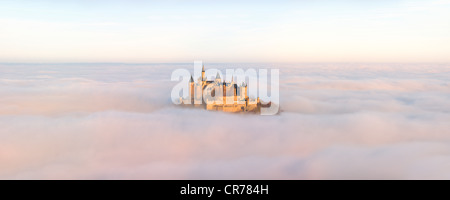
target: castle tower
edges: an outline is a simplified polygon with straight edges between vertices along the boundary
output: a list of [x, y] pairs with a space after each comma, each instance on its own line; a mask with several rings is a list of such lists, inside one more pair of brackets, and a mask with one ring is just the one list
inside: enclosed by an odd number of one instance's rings
[[201, 76], [202, 80], [202, 84], [205, 85], [206, 81], [205, 72], [204, 64], [203, 66], [202, 71], [202, 78]]
[[234, 104], [238, 103], [237, 102], [237, 91], [238, 87], [235, 87], [233, 83], [233, 87], [232, 85], [233, 88], [234, 96], [233, 100], [234, 98]]
[[203, 89], [206, 85], [207, 78], [205, 76], [205, 72], [204, 63], [202, 66], [202, 75], [203, 76], [199, 77], [198, 85], [199, 84], [201, 89], [198, 91], [201, 91], [199, 95], [202, 95], [198, 98], [202, 100], [202, 104], [204, 104], [203, 95]]
[[244, 99], [248, 99], [248, 95], [247, 90], [248, 87], [246, 83], [243, 83], [242, 88], [243, 86], [243, 93]]
[[246, 105], [248, 106], [250, 100], [248, 94], [248, 86], [249, 85], [245, 84], [245, 93]]
[[233, 75], [231, 82], [231, 88], [233, 92], [233, 100], [234, 104], [236, 104], [237, 98], [237, 84], [235, 88], [234, 77]]
[[[242, 104], [246, 107], [247, 107], [246, 92], [246, 87], [244, 86], [246, 86], [243, 82], [239, 87], [239, 96], [238, 101], [239, 99], [239, 104], [241, 104], [242, 106]], [[246, 108], [245, 109], [246, 111]]]
[[199, 106], [199, 104], [203, 104], [203, 86], [201, 81], [199, 77], [199, 81], [194, 84], [195, 89], [193, 90], [196, 91], [194, 95], [195, 95], [194, 104], [195, 102], [196, 106]]
[[225, 78], [223, 82], [224, 83], [220, 83], [223, 85], [223, 104], [226, 104], [227, 90], [227, 86], [225, 80]]
[[194, 81], [192, 76], [191, 75], [190, 82], [190, 96], [191, 104], [194, 104]]
[[219, 74], [220, 73], [217, 73], [216, 78], [216, 82], [221, 83], [221, 78]]

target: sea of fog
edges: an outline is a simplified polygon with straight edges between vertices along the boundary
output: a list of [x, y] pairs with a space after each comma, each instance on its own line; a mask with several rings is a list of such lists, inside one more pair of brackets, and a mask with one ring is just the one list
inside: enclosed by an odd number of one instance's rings
[[205, 68], [276, 68], [280, 70], [280, 115], [266, 116], [250, 114], [234, 114], [179, 107], [172, 104], [170, 96], [173, 86], [178, 83], [170, 81], [172, 70], [183, 68], [193, 71], [193, 64], [0, 64], [0, 179], [442, 179], [450, 179], [450, 65], [440, 64], [207, 64]]

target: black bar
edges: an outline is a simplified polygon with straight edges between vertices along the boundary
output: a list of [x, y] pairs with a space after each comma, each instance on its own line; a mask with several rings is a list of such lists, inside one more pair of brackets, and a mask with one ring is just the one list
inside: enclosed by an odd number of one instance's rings
[[[60, 197], [83, 198], [89, 198], [96, 197], [104, 199], [110, 197], [116, 199], [157, 199], [154, 197], [164, 197], [164, 199], [279, 199], [284, 198], [307, 199], [325, 199], [331, 195], [335, 198], [362, 197], [379, 198], [396, 197], [403, 198], [410, 195], [417, 197], [423, 196], [428, 198], [436, 193], [436, 191], [446, 191], [442, 184], [440, 189], [438, 186], [433, 186], [434, 192], [428, 192], [424, 189], [426, 181], [328, 181], [280, 180], [211, 180], [207, 181], [197, 180], [162, 180], [140, 181], [107, 181], [103, 180], [95, 181], [46, 181], [0, 181], [2, 190], [6, 194], [18, 189], [23, 192], [13, 193], [17, 195], [46, 196], [56, 196], [64, 194]], [[190, 189], [190, 192], [183, 193], [183, 188]], [[206, 186], [213, 193], [206, 192]], [[193, 195], [194, 188], [196, 192]], [[211, 190], [213, 186], [215, 190]]]

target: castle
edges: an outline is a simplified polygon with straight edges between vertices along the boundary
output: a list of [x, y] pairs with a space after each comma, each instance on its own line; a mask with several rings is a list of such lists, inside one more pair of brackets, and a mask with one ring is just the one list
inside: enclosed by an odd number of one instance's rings
[[[183, 102], [190, 102], [190, 104], [182, 103], [184, 105], [189, 105], [205, 107], [207, 110], [211, 110], [229, 112], [260, 112], [261, 107], [261, 103], [259, 97], [255, 99], [248, 96], [248, 86], [246, 83], [242, 83], [240, 86], [234, 82], [234, 76], [231, 81], [232, 82], [227, 82], [220, 77], [219, 73], [217, 73], [215, 80], [208, 80], [205, 76], [205, 69], [203, 64], [202, 72], [202, 76], [195, 83], [192, 75], [189, 82], [189, 95], [188, 99], [179, 99]], [[209, 95], [205, 98], [203, 98], [204, 92]]]

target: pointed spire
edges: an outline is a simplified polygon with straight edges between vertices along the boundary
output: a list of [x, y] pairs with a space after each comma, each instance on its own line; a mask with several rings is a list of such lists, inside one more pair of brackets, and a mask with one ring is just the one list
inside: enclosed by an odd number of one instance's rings
[[232, 76], [231, 84], [232, 83], [234, 83], [234, 76]]
[[191, 74], [190, 81], [191, 83], [194, 82], [192, 75]]
[[220, 79], [219, 71], [218, 73], [217, 71], [216, 79]]
[[204, 64], [203, 63], [202, 72], [205, 72]]

